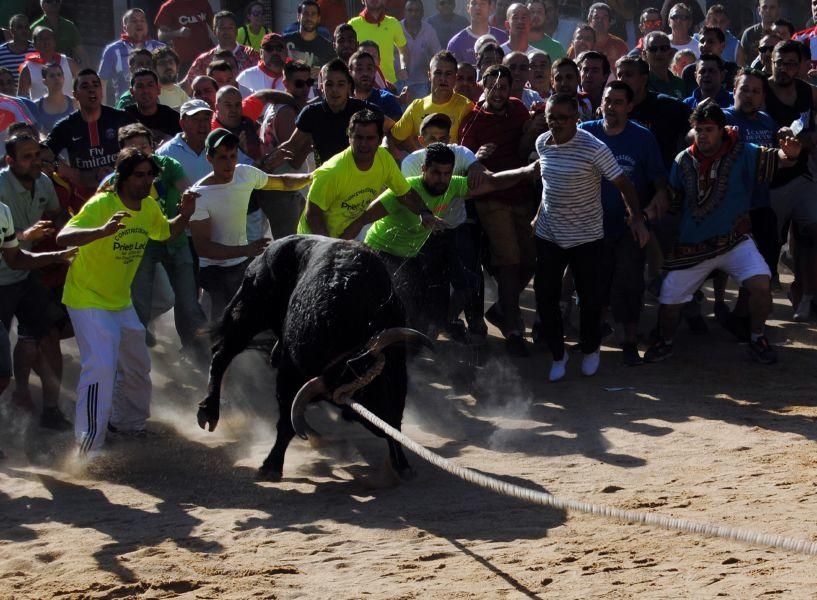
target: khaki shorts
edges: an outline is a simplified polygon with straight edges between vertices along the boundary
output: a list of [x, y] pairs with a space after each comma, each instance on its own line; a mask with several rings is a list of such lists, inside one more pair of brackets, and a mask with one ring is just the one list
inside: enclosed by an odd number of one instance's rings
[[506, 202], [487, 200], [474, 201], [479, 216], [480, 222], [488, 237], [492, 265], [499, 266], [526, 265], [531, 266], [535, 264], [536, 253], [532, 229], [530, 224], [534, 216], [536, 207], [535, 203], [526, 201], [511, 204]]

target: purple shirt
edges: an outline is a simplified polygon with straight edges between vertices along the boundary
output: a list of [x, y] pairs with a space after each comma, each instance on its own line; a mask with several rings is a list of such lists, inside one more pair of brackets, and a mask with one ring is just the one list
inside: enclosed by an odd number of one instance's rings
[[[476, 65], [476, 57], [474, 49], [474, 45], [480, 36], [475, 36], [470, 32], [469, 28], [465, 28], [454, 36], [449, 42], [447, 46], [448, 50], [453, 53], [459, 63], [468, 63], [472, 65]], [[489, 27], [489, 33], [495, 37], [500, 45], [508, 41], [508, 36], [505, 31], [494, 27]]]

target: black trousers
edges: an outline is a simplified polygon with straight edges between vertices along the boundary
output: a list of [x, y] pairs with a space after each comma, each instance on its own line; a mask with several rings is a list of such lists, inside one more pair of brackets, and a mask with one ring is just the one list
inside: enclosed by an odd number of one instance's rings
[[562, 286], [562, 280], [566, 267], [570, 266], [580, 304], [580, 348], [583, 353], [588, 354], [597, 350], [600, 344], [601, 297], [600, 288], [601, 257], [603, 245], [603, 239], [568, 248], [562, 248], [556, 244], [537, 237], [536, 241], [537, 259], [534, 283], [538, 313], [541, 323], [541, 330], [555, 360], [562, 360], [564, 353], [564, 336], [559, 303]]
[[625, 324], [638, 323], [643, 305], [645, 253], [628, 230], [620, 236], [604, 238], [601, 262], [601, 296], [602, 306], [610, 306], [614, 322]]

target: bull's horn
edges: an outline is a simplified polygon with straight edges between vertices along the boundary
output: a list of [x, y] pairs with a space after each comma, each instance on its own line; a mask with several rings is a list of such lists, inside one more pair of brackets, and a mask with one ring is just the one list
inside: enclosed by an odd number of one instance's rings
[[307, 432], [316, 433], [308, 424], [305, 418], [305, 411], [308, 404], [318, 396], [327, 392], [326, 384], [323, 377], [319, 376], [307, 381], [296, 394], [291, 407], [291, 423], [296, 434], [303, 439], [308, 439]]
[[434, 349], [433, 343], [428, 337], [417, 330], [405, 327], [399, 327], [385, 330], [381, 332], [371, 339], [367, 344], [366, 349], [378, 355], [381, 352], [387, 347], [399, 342], [411, 343], [426, 347], [432, 350]]

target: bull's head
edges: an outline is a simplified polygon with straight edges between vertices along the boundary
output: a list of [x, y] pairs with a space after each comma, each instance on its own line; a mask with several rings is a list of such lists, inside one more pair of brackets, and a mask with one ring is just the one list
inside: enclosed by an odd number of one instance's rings
[[295, 433], [303, 439], [308, 439], [308, 433], [316, 434], [315, 430], [310, 427], [305, 418], [305, 412], [308, 404], [321, 397], [328, 397], [337, 403], [345, 403], [359, 389], [371, 382], [382, 370], [385, 364], [384, 350], [395, 343], [407, 343], [433, 349], [433, 344], [427, 336], [413, 329], [407, 328], [392, 328], [383, 331], [373, 337], [360, 353], [345, 360], [345, 370], [353, 373], [354, 377], [351, 382], [331, 389], [324, 375], [313, 378], [303, 385], [296, 395], [291, 408], [291, 420]]

